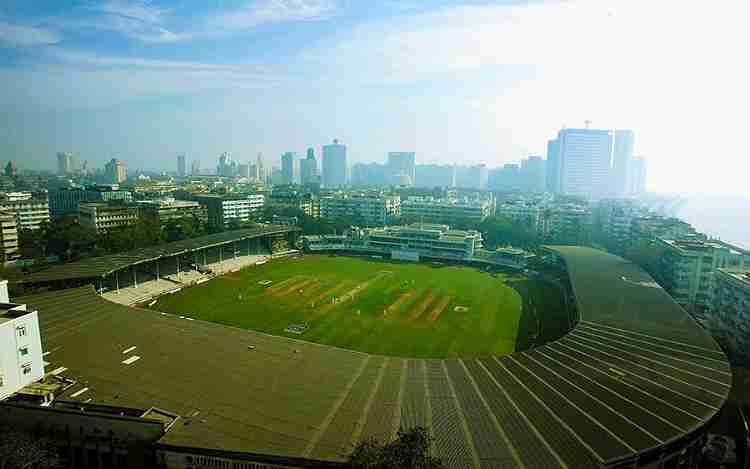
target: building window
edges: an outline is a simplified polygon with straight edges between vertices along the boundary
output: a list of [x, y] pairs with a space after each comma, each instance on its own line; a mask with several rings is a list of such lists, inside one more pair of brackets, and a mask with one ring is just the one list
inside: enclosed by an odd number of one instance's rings
[[29, 351], [27, 346], [26, 346], [19, 348], [19, 352], [21, 356], [25, 356], [28, 355]]
[[3, 387], [4, 385], [4, 376], [0, 375], [0, 387]]
[[30, 362], [26, 364], [22, 365], [22, 373], [25, 375], [30, 374], [32, 370]]
[[26, 326], [18, 326], [17, 328], [19, 338], [20, 337], [22, 337], [26, 336]]

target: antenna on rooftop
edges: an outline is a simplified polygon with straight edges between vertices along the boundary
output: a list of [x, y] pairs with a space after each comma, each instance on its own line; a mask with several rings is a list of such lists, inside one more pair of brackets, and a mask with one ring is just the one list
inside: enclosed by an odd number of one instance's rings
[[589, 129], [592, 122], [592, 121], [587, 119], [587, 120], [584, 121], [585, 127], [587, 129]]

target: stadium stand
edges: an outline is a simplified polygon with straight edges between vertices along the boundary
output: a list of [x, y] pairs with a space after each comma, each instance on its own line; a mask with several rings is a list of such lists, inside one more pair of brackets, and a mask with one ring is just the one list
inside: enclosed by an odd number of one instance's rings
[[[158, 408], [181, 417], [152, 444], [160, 466], [170, 468], [194, 467], [197, 460], [214, 467], [322, 467], [336, 467], [361, 437], [392, 438], [400, 426], [425, 425], [434, 437], [435, 451], [449, 468], [556, 468], [695, 467], [707, 428], [724, 405], [732, 383], [728, 359], [714, 341], [651, 278], [632, 263], [594, 249], [577, 247], [550, 247], [568, 271], [580, 315], [578, 322], [565, 337], [528, 351], [479, 359], [422, 360], [375, 356], [113, 304], [100, 297], [91, 286], [48, 293], [17, 299], [39, 312], [48, 369], [67, 369], [60, 374], [79, 383], [58, 398], [138, 409]], [[141, 358], [125, 365], [131, 354]]]

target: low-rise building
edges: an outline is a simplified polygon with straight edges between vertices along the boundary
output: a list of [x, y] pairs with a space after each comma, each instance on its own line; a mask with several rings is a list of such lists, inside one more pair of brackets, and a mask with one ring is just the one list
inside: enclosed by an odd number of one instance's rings
[[137, 206], [133, 205], [114, 203], [109, 204], [104, 202], [92, 203], [87, 202], [79, 205], [78, 217], [80, 225], [91, 228], [99, 232], [105, 232], [113, 229], [117, 229], [136, 224], [139, 218], [139, 211]]
[[208, 221], [208, 212], [206, 207], [195, 201], [177, 200], [173, 198], [137, 201], [137, 204], [141, 212], [141, 216], [157, 218], [162, 225], [169, 221], [186, 217], [193, 217], [204, 223]]
[[403, 217], [413, 220], [441, 223], [450, 223], [462, 222], [479, 223], [492, 214], [493, 208], [492, 201], [484, 199], [462, 199], [450, 198], [438, 199], [431, 197], [411, 197], [401, 202], [401, 213]]
[[0, 212], [0, 262], [4, 263], [17, 260], [20, 256], [17, 225], [17, 220], [14, 213], [6, 212]]
[[586, 206], [575, 204], [560, 204], [548, 207], [543, 210], [540, 218], [540, 233], [543, 239], [549, 243], [576, 245], [587, 245], [590, 241], [590, 236], [592, 224], [592, 211]]
[[401, 214], [401, 203], [400, 196], [376, 194], [338, 194], [320, 198], [320, 217], [326, 219], [350, 217], [368, 226], [382, 226], [390, 222]]
[[39, 229], [42, 223], [48, 223], [50, 219], [49, 206], [48, 201], [46, 197], [35, 197], [31, 192], [13, 192], [0, 195], [0, 211], [14, 213], [16, 217], [19, 231], [25, 229], [34, 230]]
[[301, 191], [288, 187], [279, 189], [274, 188], [268, 199], [269, 205], [275, 208], [292, 208], [300, 211], [313, 218], [320, 218], [320, 201], [313, 193]]
[[594, 218], [595, 230], [601, 241], [609, 251], [621, 254], [630, 246], [633, 240], [633, 225], [634, 221], [647, 214], [647, 210], [636, 201], [628, 199], [606, 199], [601, 201], [596, 205]]
[[237, 195], [196, 194], [192, 196], [193, 200], [207, 207], [208, 223], [210, 227], [217, 229], [223, 229], [229, 226], [235, 220], [242, 223], [249, 221], [254, 214], [263, 210], [265, 202], [265, 196], [261, 194]]
[[750, 252], [723, 242], [712, 240], [705, 240], [699, 237], [673, 240], [660, 238], [658, 241], [662, 250], [661, 265], [660, 267], [665, 288], [674, 298], [677, 302], [692, 311], [703, 310], [711, 305], [715, 273], [719, 268], [737, 269], [750, 268]]
[[707, 317], [707, 324], [713, 334], [722, 344], [733, 362], [741, 366], [747, 367], [750, 363], [750, 266], [743, 270], [733, 269], [718, 269], [714, 276], [713, 298]]
[[344, 235], [303, 236], [301, 240], [304, 248], [311, 251], [341, 249], [383, 254], [398, 260], [418, 261], [421, 257], [455, 260], [472, 260], [477, 252], [483, 247], [483, 240], [480, 232], [473, 230], [455, 230], [446, 225], [422, 224], [377, 228], [363, 228], [353, 227]]
[[510, 219], [515, 223], [519, 223], [536, 232], [539, 228], [542, 211], [542, 207], [535, 203], [527, 203], [523, 201], [509, 202], [498, 205], [496, 209], [496, 215]]
[[114, 201], [131, 202], [133, 198], [131, 192], [127, 190], [122, 190], [118, 184], [97, 184], [84, 187], [68, 188], [58, 188], [50, 191], [48, 196], [49, 200], [49, 208], [51, 216], [56, 217], [67, 215], [76, 214], [80, 203], [85, 202], [110, 202]]
[[7, 280], [0, 280], [0, 401], [19, 391], [24, 387], [42, 378], [44, 374], [40, 329], [36, 311], [27, 311], [26, 305], [12, 303], [9, 298]]

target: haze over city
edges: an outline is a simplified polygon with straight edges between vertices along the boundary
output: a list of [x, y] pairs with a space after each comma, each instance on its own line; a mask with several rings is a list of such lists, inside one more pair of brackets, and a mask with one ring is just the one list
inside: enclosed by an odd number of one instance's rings
[[532, 154], [545, 155], [546, 143], [563, 127], [581, 127], [587, 119], [597, 128], [627, 128], [635, 131], [635, 154], [645, 156], [649, 164], [648, 190], [659, 192], [745, 194], [749, 162], [738, 153], [745, 145], [738, 110], [748, 108], [748, 66], [741, 58], [750, 39], [743, 22], [750, 12], [746, 2], [711, 4], [670, 1], [474, 2], [362, 2], [323, 0], [260, 0], [211, 3], [114, 1], [74, 3], [9, 1], [0, 6], [0, 103], [6, 111], [0, 118], [0, 160], [15, 159], [21, 168], [52, 168], [57, 151], [73, 151], [96, 167], [117, 156], [134, 169], [173, 170], [175, 155], [183, 153], [209, 167], [223, 151], [240, 161], [252, 161], [260, 151], [273, 164], [282, 153], [325, 144], [336, 136], [348, 145], [351, 162], [383, 161], [388, 150], [416, 151], [418, 163], [485, 163], [490, 167], [518, 161]]

